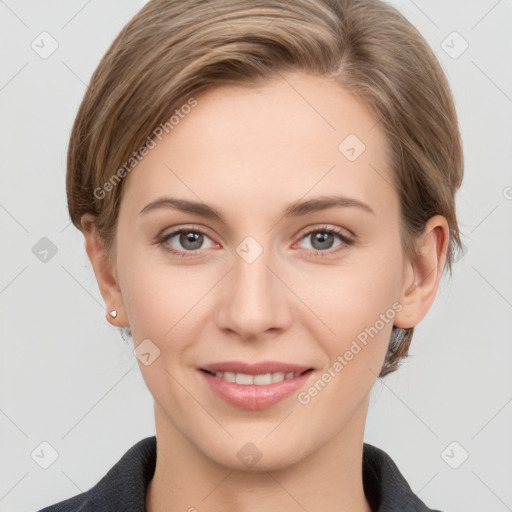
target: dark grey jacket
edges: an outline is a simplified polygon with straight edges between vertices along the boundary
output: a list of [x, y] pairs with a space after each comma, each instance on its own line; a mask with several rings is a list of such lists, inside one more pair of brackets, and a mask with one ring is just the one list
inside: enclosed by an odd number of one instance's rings
[[[38, 512], [146, 512], [145, 505], [146, 488], [154, 473], [156, 461], [156, 436], [143, 439], [130, 448], [99, 482], [88, 491], [45, 508]], [[441, 512], [428, 508], [413, 492], [393, 461], [384, 451], [365, 442], [363, 452], [363, 483], [365, 494], [373, 512]]]

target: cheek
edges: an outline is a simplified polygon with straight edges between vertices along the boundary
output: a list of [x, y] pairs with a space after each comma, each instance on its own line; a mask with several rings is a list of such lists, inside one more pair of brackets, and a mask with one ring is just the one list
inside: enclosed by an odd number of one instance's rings
[[305, 279], [297, 280], [297, 294], [305, 298], [305, 302], [317, 318], [311, 325], [316, 325], [313, 335], [315, 339], [320, 340], [327, 357], [326, 364], [330, 366], [341, 357], [343, 362], [333, 371], [338, 375], [345, 374], [346, 383], [366, 382], [370, 388], [376, 376], [380, 372], [388, 346], [395, 316], [402, 307], [397, 301], [401, 281], [402, 267], [401, 251], [397, 235], [369, 249], [356, 251], [341, 264], [327, 269], [319, 267], [307, 274]]
[[165, 258], [158, 249], [141, 250], [131, 247], [118, 257], [118, 269], [122, 290], [123, 300], [132, 332], [137, 333], [144, 338], [153, 336], [158, 339], [164, 339], [169, 336], [194, 304], [198, 302], [205, 291], [201, 285], [202, 280], [195, 278], [191, 273], [190, 268], [166, 265]]
[[[168, 401], [168, 408], [180, 410], [184, 408], [183, 403], [187, 403], [188, 395], [183, 395], [182, 390], [173, 377], [179, 378], [176, 371], [182, 364], [190, 342], [190, 320], [193, 316], [194, 306], [206, 292], [200, 284], [201, 280], [195, 279], [182, 268], [165, 264], [165, 258], [156, 250], [138, 250], [132, 246], [118, 255], [118, 272], [122, 290], [123, 300], [131, 330], [135, 348], [148, 338], [159, 349], [158, 355], [148, 366], [139, 359], [139, 367], [144, 380], [157, 403]], [[146, 345], [153, 357], [156, 349]]]
[[132, 332], [134, 340], [156, 336], [163, 328], [165, 317], [162, 313], [165, 305], [162, 303], [159, 291], [155, 286], [155, 282], [158, 278], [158, 273], [149, 265], [145, 264], [136, 254], [126, 252], [118, 258], [118, 269], [122, 292], [123, 301]]
[[[299, 297], [303, 297], [305, 302], [312, 312], [326, 327], [326, 333], [330, 333], [334, 343], [338, 340], [345, 340], [356, 336], [360, 332], [378, 322], [378, 328], [383, 329], [378, 319], [388, 311], [388, 317], [392, 315], [393, 311], [389, 311], [397, 297], [397, 293], [400, 283], [400, 273], [399, 258], [383, 257], [374, 259], [369, 255], [361, 258], [356, 262], [356, 258], [351, 259], [350, 263], [343, 263], [338, 266], [329, 268], [316, 268], [298, 278], [294, 278], [295, 282], [294, 289]], [[329, 335], [323, 337], [329, 340]]]
[[325, 364], [318, 376], [301, 394], [298, 398], [317, 428], [324, 428], [326, 436], [334, 435], [339, 429], [339, 425], [347, 424], [369, 394], [383, 365], [393, 325], [393, 319], [401, 306], [395, 301], [399, 266], [368, 264], [361, 259], [358, 264], [336, 269], [328, 279], [312, 279], [308, 291], [308, 304], [329, 328], [320, 327], [313, 335], [321, 344], [326, 355]]

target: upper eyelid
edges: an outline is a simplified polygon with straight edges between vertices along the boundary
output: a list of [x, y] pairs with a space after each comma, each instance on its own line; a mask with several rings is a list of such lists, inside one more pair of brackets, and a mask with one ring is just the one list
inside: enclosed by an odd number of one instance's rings
[[[316, 232], [332, 232], [348, 239], [352, 239], [356, 237], [351, 231], [346, 228], [342, 228], [338, 226], [331, 226], [327, 224], [321, 224], [323, 225], [312, 226], [314, 227], [309, 226], [300, 230], [296, 236], [300, 236], [301, 238], [306, 235]], [[349, 234], [345, 234], [344, 232], [345, 231]]]
[[181, 232], [188, 232], [186, 231], [195, 232], [199, 232], [208, 236], [212, 238], [209, 233], [209, 229], [205, 227], [197, 225], [186, 225], [173, 228], [170, 229], [172, 230], [165, 234], [163, 233], [167, 230], [163, 230], [160, 238], [166, 238], [180, 233]]

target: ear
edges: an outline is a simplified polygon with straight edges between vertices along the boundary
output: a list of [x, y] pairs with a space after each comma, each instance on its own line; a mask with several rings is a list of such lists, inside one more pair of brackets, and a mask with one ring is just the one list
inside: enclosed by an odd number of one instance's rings
[[424, 231], [416, 241], [416, 254], [413, 261], [407, 261], [404, 270], [404, 279], [399, 299], [402, 309], [395, 316], [394, 325], [404, 329], [416, 326], [427, 314], [436, 296], [445, 263], [449, 240], [449, 226], [444, 216], [437, 215], [432, 217], [427, 221]]
[[[105, 251], [104, 244], [98, 233], [96, 224], [95, 217], [90, 214], [84, 214], [81, 218], [82, 232], [85, 239], [85, 248], [92, 265], [98, 284], [101, 293], [106, 305], [106, 318], [108, 322], [117, 327], [122, 327], [129, 326], [126, 316], [122, 298], [121, 291], [118, 285], [115, 264], [107, 255]], [[113, 310], [117, 310], [117, 315], [114, 319], [108, 312]]]

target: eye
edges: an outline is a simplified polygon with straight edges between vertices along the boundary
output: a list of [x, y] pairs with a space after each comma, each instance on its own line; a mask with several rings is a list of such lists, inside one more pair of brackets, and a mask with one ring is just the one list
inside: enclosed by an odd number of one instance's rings
[[[172, 254], [182, 257], [198, 256], [198, 252], [204, 249], [215, 247], [217, 245], [202, 229], [195, 228], [181, 228], [170, 233], [160, 237], [157, 242], [164, 250]], [[309, 240], [309, 247], [305, 247], [316, 255], [327, 256], [342, 250], [355, 242], [350, 237], [347, 237], [340, 229], [324, 226], [308, 231], [301, 237], [301, 241], [305, 241]]]
[[[159, 238], [158, 242], [164, 250], [176, 255], [185, 257], [197, 255], [196, 251], [209, 248], [214, 247], [215, 243], [201, 230], [196, 228], [181, 228], [181, 229], [174, 231]], [[205, 247], [203, 244], [209, 240], [210, 244]]]
[[[317, 254], [323, 253], [332, 254], [344, 249], [348, 246], [354, 243], [354, 241], [342, 233], [339, 229], [335, 228], [321, 227], [307, 232], [306, 234], [301, 237], [301, 240], [309, 240], [309, 247], [305, 247], [313, 251]], [[336, 243], [336, 239], [338, 239], [338, 243]]]

